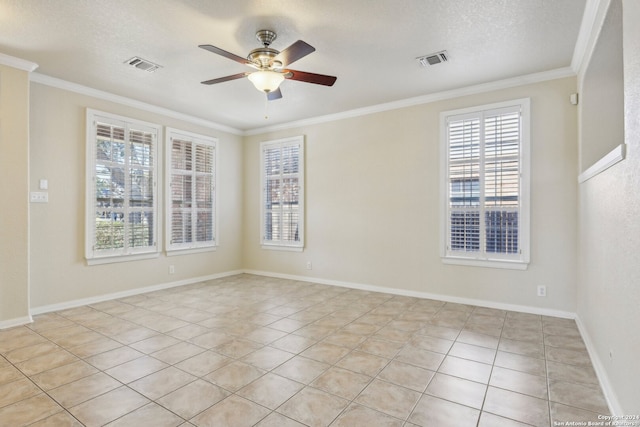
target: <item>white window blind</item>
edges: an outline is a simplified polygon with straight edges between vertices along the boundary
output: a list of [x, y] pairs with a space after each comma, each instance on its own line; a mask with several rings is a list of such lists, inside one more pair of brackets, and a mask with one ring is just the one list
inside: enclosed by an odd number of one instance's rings
[[213, 248], [217, 245], [216, 220], [216, 139], [187, 132], [167, 128], [167, 186], [167, 251], [207, 248]]
[[443, 113], [443, 201], [444, 207], [443, 254], [444, 258], [473, 260], [483, 262], [498, 261], [528, 263], [529, 212], [528, 141], [529, 103], [526, 99], [507, 103]]
[[101, 259], [119, 260], [129, 256], [158, 254], [158, 222], [157, 189], [156, 183], [158, 155], [157, 142], [160, 127], [104, 113], [87, 110], [87, 173], [88, 177], [87, 194], [87, 230], [86, 257], [89, 262]]
[[266, 247], [297, 248], [301, 249], [304, 245], [304, 220], [304, 151], [303, 136], [281, 140], [261, 143], [261, 174], [262, 178], [261, 223], [262, 244]]

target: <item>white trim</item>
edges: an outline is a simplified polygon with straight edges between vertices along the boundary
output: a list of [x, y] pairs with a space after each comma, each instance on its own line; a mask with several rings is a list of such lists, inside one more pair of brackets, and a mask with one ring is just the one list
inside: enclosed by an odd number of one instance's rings
[[32, 73], [34, 70], [38, 68], [38, 64], [19, 58], [4, 54], [0, 52], [0, 65], [3, 65]]
[[78, 307], [131, 296], [172, 288], [221, 278], [235, 275], [242, 274], [243, 270], [235, 270], [226, 272], [180, 280], [163, 284], [155, 285], [102, 295], [43, 306], [37, 307], [31, 309], [31, 314], [35, 315]]
[[357, 283], [313, 277], [284, 274], [258, 270], [244, 269], [243, 273], [299, 281], [336, 286], [395, 295], [437, 300], [447, 302], [479, 306], [489, 308], [533, 314], [571, 319], [575, 319], [575, 313], [566, 311], [521, 305], [502, 303], [491, 301], [422, 292]]
[[245, 136], [257, 135], [269, 132], [314, 125], [398, 109], [466, 96], [489, 92], [568, 77], [574, 77], [576, 74], [571, 67], [567, 67], [486, 83], [464, 87], [406, 99], [342, 112], [265, 127], [251, 129], [244, 132]]
[[122, 96], [99, 90], [60, 79], [37, 73], [32, 73], [30, 76], [30, 81], [69, 91], [135, 108], [145, 111], [157, 114], [213, 129], [237, 135], [243, 135], [242, 131], [238, 129], [211, 121], [191, 116], [186, 114], [161, 107], [146, 103]]
[[590, 45], [592, 34], [597, 30], [596, 25], [598, 12], [600, 4], [604, 1], [600, 0], [587, 0], [586, 2], [581, 24], [574, 50], [572, 58], [571, 67], [576, 74], [580, 72], [585, 62], [585, 58], [590, 55], [594, 47]]
[[581, 184], [593, 177], [603, 172], [614, 165], [625, 159], [626, 155], [626, 144], [622, 143], [595, 163], [578, 176], [578, 183]]
[[18, 326], [22, 326], [33, 322], [32, 315], [27, 315], [29, 316], [26, 316], [0, 321], [0, 330], [14, 327]]
[[261, 248], [265, 250], [289, 251], [292, 252], [303, 252], [305, 247], [301, 246], [279, 245], [273, 244], [266, 244], [263, 242], [261, 242]]
[[184, 255], [188, 255], [209, 252], [215, 252], [219, 246], [209, 246], [196, 248], [182, 249], [167, 249], [165, 252], [167, 257], [170, 257]]
[[595, 371], [608, 406], [609, 410], [612, 415], [625, 415], [623, 411], [616, 394], [610, 382], [603, 363], [601, 359], [600, 359], [586, 327], [578, 314], [575, 315], [575, 320], [586, 347]]
[[518, 270], [526, 270], [528, 267], [528, 263], [523, 261], [493, 260], [489, 259], [485, 260], [481, 259], [473, 259], [461, 257], [449, 256], [440, 257], [443, 264], [472, 266], [477, 267], [496, 268]]

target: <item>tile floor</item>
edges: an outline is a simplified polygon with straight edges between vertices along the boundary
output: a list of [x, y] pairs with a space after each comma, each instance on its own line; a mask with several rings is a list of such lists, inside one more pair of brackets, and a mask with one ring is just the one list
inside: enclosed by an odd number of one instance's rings
[[248, 275], [241, 275], [37, 316], [30, 325], [0, 331], [0, 425], [5, 426], [235, 426], [283, 427], [306, 426], [481, 426], [551, 426], [560, 421], [597, 421], [598, 415], [609, 412], [575, 321], [429, 300]]

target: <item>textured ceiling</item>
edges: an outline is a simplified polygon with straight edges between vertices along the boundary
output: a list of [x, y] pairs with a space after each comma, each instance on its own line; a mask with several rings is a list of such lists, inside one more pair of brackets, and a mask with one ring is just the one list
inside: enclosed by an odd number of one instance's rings
[[[179, 0], [0, 0], [0, 52], [37, 63], [38, 73], [130, 98], [242, 130], [248, 130], [381, 104], [477, 84], [569, 67], [577, 40], [586, 0]], [[260, 45], [253, 35], [262, 28], [274, 30], [279, 36], [271, 47], [282, 50], [300, 38], [315, 47], [317, 51], [293, 64], [294, 69], [338, 76], [333, 88], [287, 80], [281, 86], [283, 98], [268, 103], [269, 119], [265, 119], [266, 98], [245, 78], [207, 87], [199, 82], [252, 69], [199, 48], [198, 44], [211, 44], [243, 57]], [[434, 67], [420, 68], [415, 57], [447, 49], [451, 61]], [[134, 55], [159, 64], [164, 67], [154, 73], [148, 73], [122, 64]]]

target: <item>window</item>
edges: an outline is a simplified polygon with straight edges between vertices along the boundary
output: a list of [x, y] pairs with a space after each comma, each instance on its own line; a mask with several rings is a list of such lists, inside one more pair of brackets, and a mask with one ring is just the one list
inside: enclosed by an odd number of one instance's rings
[[444, 262], [483, 266], [525, 269], [529, 260], [529, 99], [515, 101], [441, 113], [442, 145], [442, 191], [443, 195], [442, 236], [442, 254]]
[[166, 143], [166, 192], [167, 208], [166, 217], [167, 252], [175, 251], [194, 250], [198, 251], [214, 249], [217, 243], [216, 222], [216, 140], [213, 138], [182, 131], [167, 128]]
[[302, 250], [304, 243], [304, 141], [302, 136], [292, 138], [266, 142], [261, 143], [261, 166], [262, 188], [261, 211], [261, 228], [262, 244], [264, 248], [270, 248]]
[[87, 110], [87, 190], [86, 257], [89, 264], [130, 260], [158, 255], [158, 224], [157, 179], [158, 157], [157, 141], [160, 130], [159, 126], [92, 110]]

